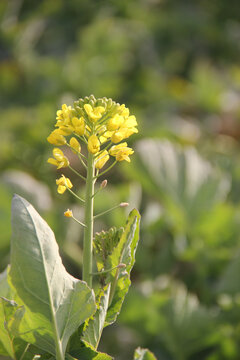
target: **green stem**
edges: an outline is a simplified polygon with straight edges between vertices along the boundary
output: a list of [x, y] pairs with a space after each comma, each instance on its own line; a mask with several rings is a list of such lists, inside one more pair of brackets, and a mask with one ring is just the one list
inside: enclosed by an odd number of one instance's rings
[[79, 224], [84, 227], [85, 227], [87, 226], [78, 220], [73, 216], [72, 215], [72, 219]]
[[64, 356], [60, 347], [59, 345], [57, 348], [56, 346], [56, 360], [65, 360], [64, 357]]
[[86, 178], [83, 176], [77, 171], [69, 165], [70, 170], [72, 171], [78, 176], [85, 181], [86, 181]]
[[94, 191], [94, 175], [95, 171], [94, 166], [94, 157], [90, 152], [88, 155], [88, 163], [87, 176], [86, 185], [85, 208], [85, 224], [86, 226], [84, 230], [83, 258], [83, 280], [86, 281], [89, 286], [92, 287], [92, 253], [93, 231], [93, 207], [94, 201], [93, 197]]
[[126, 266], [125, 264], [121, 264], [119, 265], [118, 265], [112, 268], [107, 270], [103, 270], [99, 272], [92, 273], [92, 275], [96, 276], [100, 276], [100, 275], [108, 273], [116, 269], [123, 268], [127, 267]]
[[76, 194], [69, 188], [67, 186], [67, 190], [75, 197], [79, 200], [84, 203], [85, 201], [85, 200], [81, 198]]
[[99, 217], [111, 211], [120, 207], [121, 207], [121, 204], [119, 204], [109, 209], [98, 214], [94, 216], [94, 219]]
[[84, 161], [82, 157], [82, 155], [83, 154], [79, 153], [77, 154], [80, 161], [84, 167], [86, 170], [87, 168], [87, 166]]
[[30, 345], [30, 343], [28, 343], [23, 352], [21, 356], [20, 360], [23, 360], [24, 356], [26, 353]]

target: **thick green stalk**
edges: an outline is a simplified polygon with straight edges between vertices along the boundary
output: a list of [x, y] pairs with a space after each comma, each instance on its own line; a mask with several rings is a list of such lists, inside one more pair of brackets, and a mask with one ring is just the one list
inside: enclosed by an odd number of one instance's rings
[[93, 196], [94, 192], [94, 159], [93, 155], [89, 152], [88, 157], [88, 161], [87, 176], [86, 185], [85, 208], [85, 224], [86, 226], [84, 230], [83, 258], [83, 280], [86, 281], [89, 286], [92, 287], [92, 250], [93, 244], [92, 246], [93, 238], [93, 204], [94, 200]]
[[64, 360], [64, 356], [61, 350], [60, 345], [59, 343], [56, 347], [56, 360]]

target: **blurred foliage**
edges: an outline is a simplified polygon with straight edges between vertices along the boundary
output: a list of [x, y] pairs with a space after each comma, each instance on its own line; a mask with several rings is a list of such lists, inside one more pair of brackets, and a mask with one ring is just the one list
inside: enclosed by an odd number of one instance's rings
[[[132, 358], [135, 346], [148, 347], [160, 360], [238, 360], [240, 351], [240, 284], [239, 280], [240, 258], [239, 234], [240, 214], [240, 159], [239, 155], [240, 123], [240, 24], [239, 1], [215, 0], [180, 1], [176, 0], [98, 0], [0, 0], [0, 103], [1, 109], [0, 174], [0, 271], [8, 264], [10, 233], [10, 203], [13, 192], [17, 192], [32, 202], [54, 230], [67, 268], [74, 276], [81, 276], [82, 238], [81, 229], [62, 216], [65, 208], [73, 208], [80, 219], [84, 212], [68, 194], [61, 196], [56, 193], [55, 178], [59, 175], [46, 161], [52, 148], [45, 141], [55, 121], [55, 113], [62, 103], [70, 104], [73, 100], [92, 93], [98, 97], [107, 96], [127, 105], [138, 118], [141, 132], [130, 142], [136, 153], [131, 164], [121, 164], [108, 174], [109, 186], [96, 197], [96, 212], [101, 212], [121, 201], [128, 201], [131, 208], [138, 207], [142, 214], [141, 242], [137, 254], [137, 261], [132, 278], [133, 285], [129, 293], [117, 326], [105, 330], [100, 348], [114, 354], [117, 360]], [[96, 231], [125, 224], [126, 214], [122, 208], [97, 220]], [[71, 177], [75, 186], [78, 179]], [[78, 166], [71, 157], [72, 166]]]

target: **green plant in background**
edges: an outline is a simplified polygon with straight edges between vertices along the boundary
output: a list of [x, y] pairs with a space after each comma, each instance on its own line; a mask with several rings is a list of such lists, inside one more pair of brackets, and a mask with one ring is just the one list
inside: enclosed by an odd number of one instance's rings
[[[60, 360], [69, 359], [112, 359], [109, 355], [97, 351], [103, 328], [113, 323], [116, 319], [130, 285], [130, 273], [135, 261], [135, 253], [138, 241], [140, 215], [137, 210], [131, 210], [125, 228], [112, 228], [108, 231], [103, 231], [93, 236], [94, 219], [103, 214], [94, 214], [94, 197], [106, 187], [108, 181], [104, 180], [95, 192], [95, 182], [119, 161], [130, 161], [129, 157], [133, 151], [124, 140], [137, 131], [137, 124], [135, 116], [131, 115], [125, 105], [120, 105], [109, 99], [95, 99], [92, 95], [75, 102], [74, 107], [64, 105], [57, 113], [56, 129], [48, 136], [48, 141], [55, 146], [68, 146], [79, 159], [85, 171], [85, 175], [80, 174], [71, 165], [69, 160], [59, 148], [53, 148], [53, 157], [47, 160], [59, 169], [67, 167], [86, 182], [85, 198], [80, 197], [72, 184], [71, 180], [63, 175], [56, 180], [58, 193], [62, 194], [67, 190], [85, 206], [84, 222], [76, 219], [71, 210], [65, 211], [64, 215], [73, 219], [84, 228], [83, 259], [83, 281], [74, 278], [64, 269], [53, 232], [28, 201], [17, 195], [14, 196], [12, 204], [12, 225], [11, 264], [0, 277], [0, 353], [13, 359], [55, 359]], [[149, 350], [137, 348], [133, 359], [154, 360], [154, 356]], [[103, 171], [104, 166], [111, 158], [115, 160]], [[93, 248], [96, 262], [95, 269], [93, 265]], [[82, 144], [87, 150], [84, 154], [81, 150]], [[129, 204], [121, 202], [120, 208]], [[71, 136], [68, 143], [67, 136]]]

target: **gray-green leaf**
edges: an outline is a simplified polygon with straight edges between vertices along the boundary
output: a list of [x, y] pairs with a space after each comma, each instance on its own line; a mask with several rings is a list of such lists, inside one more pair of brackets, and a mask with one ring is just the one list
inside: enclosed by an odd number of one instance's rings
[[83, 282], [72, 277], [63, 266], [53, 232], [47, 224], [27, 201], [19, 196], [15, 195], [12, 204], [12, 228], [10, 280], [13, 287], [16, 291], [21, 302], [25, 306], [26, 310], [23, 323], [21, 327], [22, 336], [25, 340], [54, 355], [58, 354], [63, 358], [69, 338], [74, 331], [89, 317], [95, 312], [95, 300], [93, 291]]

